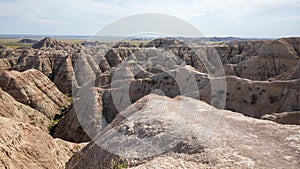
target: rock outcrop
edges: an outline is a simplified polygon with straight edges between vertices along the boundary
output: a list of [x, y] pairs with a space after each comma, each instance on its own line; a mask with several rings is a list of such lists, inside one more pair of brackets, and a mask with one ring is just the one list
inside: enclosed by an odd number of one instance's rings
[[68, 160], [73, 154], [75, 152], [81, 149], [83, 145], [79, 145], [72, 143], [66, 142], [62, 140], [57, 139], [53, 139], [50, 135], [44, 132], [39, 128], [26, 123], [15, 122], [15, 121], [4, 117], [0, 117], [0, 168], [28, 168], [43, 169], [47, 168], [56, 169], [61, 169], [65, 168], [65, 164]]
[[[78, 94], [73, 97], [77, 98], [72, 107], [60, 121], [55, 129], [53, 136], [70, 141], [77, 142], [83, 142], [91, 140], [86, 134], [77, 118], [84, 115], [87, 116], [86, 112], [89, 114], [97, 114], [97, 119], [100, 124], [92, 123], [96, 119], [86, 117], [81, 123], [91, 124], [91, 126], [100, 130], [107, 126], [108, 123], [112, 122], [117, 114], [141, 98], [151, 93], [161, 94], [170, 97], [174, 97], [180, 95], [187, 95], [205, 87], [209, 83], [209, 79], [208, 75], [198, 72], [190, 66], [186, 66], [184, 67], [165, 72], [135, 78], [134, 74], [134, 70], [127, 69], [127, 76], [123, 73], [125, 72], [122, 68], [113, 74], [117, 77], [112, 85], [112, 77], [100, 76], [96, 79], [96, 82], [94, 88], [88, 90], [88, 85], [82, 87]], [[94, 133], [88, 133], [89, 136], [93, 138]], [[179, 84], [182, 88], [178, 88]]]
[[18, 41], [18, 43], [37, 43], [38, 41], [37, 40], [29, 39], [20, 39], [22, 40]]
[[[299, 142], [299, 126], [284, 126], [272, 122], [250, 118], [234, 112], [216, 109], [202, 101], [184, 97], [177, 97], [173, 99], [161, 96], [153, 95], [148, 95], [137, 102], [120, 113], [108, 127], [99, 133], [99, 137], [88, 145], [68, 161], [66, 168], [112, 168], [121, 166], [125, 166], [129, 167], [136, 166], [155, 168], [153, 163], [158, 162], [157, 166], [171, 167], [177, 164], [183, 168], [187, 167], [202, 166], [206, 168], [287, 168], [296, 168], [300, 166]], [[146, 158], [148, 153], [156, 155]], [[170, 165], [169, 161], [177, 161]], [[210, 137], [206, 140], [207, 133]], [[161, 141], [155, 142], [156, 138]]]
[[[117, 66], [127, 60], [142, 61], [138, 58], [144, 55], [149, 56], [150, 50], [153, 54], [157, 54], [162, 51], [169, 51], [188, 65], [190, 65], [203, 73], [207, 73], [207, 69], [203, 63], [203, 59], [195, 55], [197, 48], [203, 48], [204, 55], [207, 55], [208, 60], [213, 60], [220, 57], [221, 61], [225, 68], [226, 75], [236, 76], [253, 80], [267, 80], [290, 70], [299, 60], [299, 38], [287, 38], [275, 40], [255, 41], [237, 41], [217, 43], [188, 42], [184, 42], [171, 38], [160, 38], [152, 41], [148, 44], [144, 46], [136, 47], [124, 42], [115, 44], [93, 43], [86, 43], [84, 47], [76, 44], [67, 44], [47, 37], [35, 45], [37, 49], [21, 49], [9, 50], [3, 53], [0, 60], [0, 70], [13, 70], [24, 71], [33, 68], [42, 72], [52, 80], [62, 92], [71, 94], [72, 83], [72, 79], [78, 80], [74, 72], [74, 68], [77, 63], [85, 62], [89, 64], [90, 70], [95, 74], [102, 72], [109, 72], [112, 68]], [[87, 56], [84, 60], [78, 62], [77, 59], [80, 55]], [[192, 47], [196, 44], [196, 48]]]
[[[222, 90], [218, 91], [218, 89], [211, 89], [210, 85], [206, 86], [206, 88], [201, 91], [201, 100], [205, 100], [206, 102], [211, 103], [211, 94], [212, 90], [216, 90], [217, 92], [224, 93], [226, 92], [226, 103], [225, 108], [231, 110], [235, 112], [240, 112], [248, 116], [259, 118], [265, 114], [274, 113], [284, 112], [289, 111], [297, 111], [300, 109], [299, 105], [300, 87], [300, 79], [293, 80], [287, 81], [274, 81], [270, 82], [266, 81], [254, 81], [233, 76], [225, 77], [226, 81], [226, 91]], [[219, 79], [211, 79], [216, 81]]]
[[146, 47], [153, 47], [157, 48], [172, 47], [178, 47], [179, 45], [183, 45], [182, 41], [178, 40], [174, 38], [159, 38], [155, 39], [148, 43], [143, 46]]
[[277, 113], [267, 114], [263, 116], [262, 115], [262, 119], [269, 120], [282, 124], [283, 124], [300, 125], [300, 112], [298, 111], [294, 112], [289, 112]]
[[235, 70], [237, 74], [237, 76], [254, 80], [266, 80], [270, 78], [274, 78], [282, 73], [287, 71], [298, 62], [299, 56], [296, 48], [294, 48], [293, 43], [288, 43], [291, 42], [287, 39], [278, 39], [280, 40], [260, 41], [251, 41], [239, 46], [241, 50], [240, 55], [234, 55], [231, 61], [237, 60], [241, 60], [237, 58], [242, 58], [242, 61], [236, 64]]
[[281, 74], [275, 77], [273, 80], [288, 80], [299, 79], [300, 77], [300, 62], [298, 62], [297, 65], [288, 70], [288, 71]]
[[32, 48], [36, 49], [45, 48], [63, 48], [67, 45], [69, 44], [65, 42], [58, 41], [49, 37], [47, 37], [38, 42], [33, 45]]
[[[299, 60], [300, 38], [286, 38], [274, 40], [234, 41], [215, 43], [206, 43], [202, 41], [182, 41], [172, 38], [158, 38], [144, 45], [136, 46], [126, 42], [115, 43], [87, 42], [81, 45], [62, 42], [47, 37], [30, 48], [11, 49], [0, 45], [0, 168], [122, 168], [126, 167], [137, 168], [299, 168], [300, 164], [299, 114], [300, 106], [300, 65]], [[82, 151], [75, 152], [83, 145], [65, 141], [80, 143], [90, 141]], [[226, 110], [216, 109], [214, 106], [221, 108], [223, 102]], [[218, 85], [212, 88], [214, 82], [219, 81]], [[66, 95], [72, 96], [73, 103]]]
[[12, 49], [4, 45], [1, 45], [0, 43], [0, 57], [1, 59], [4, 55], [5, 56], [12, 51]]
[[71, 103], [71, 99], [66, 96], [59, 91], [53, 82], [52, 82], [42, 73], [35, 69], [31, 69], [24, 72], [10, 71], [5, 71], [0, 73], [0, 87], [12, 96], [18, 101], [31, 107], [41, 112], [51, 120], [56, 114], [61, 114]]
[[[79, 143], [82, 142], [86, 142], [91, 140], [91, 138], [95, 137], [99, 129], [102, 129], [108, 125], [104, 118], [102, 101], [102, 97], [103, 91], [97, 91], [93, 89], [87, 89], [81, 91], [82, 93], [79, 99], [75, 99], [70, 110], [66, 114], [59, 122], [55, 128], [53, 133], [53, 137], [60, 138], [65, 140]], [[87, 126], [84, 128], [82, 128], [82, 125]]]
[[9, 118], [19, 122], [28, 123], [34, 126], [38, 127], [45, 132], [48, 132], [48, 129], [51, 124], [49, 119], [44, 115], [40, 112], [28, 106], [16, 101], [14, 98], [0, 88], [0, 108], [1, 106], [0, 112], [0, 116]]
[[[190, 95], [191, 93], [200, 91], [201, 100], [205, 100], [206, 102], [211, 104], [212, 99], [211, 94], [212, 91], [210, 82], [218, 79], [211, 78], [206, 74], [200, 73], [195, 69], [189, 66], [188, 66], [165, 72], [161, 72], [151, 73], [146, 76], [141, 76], [141, 78], [134, 76], [134, 70], [126, 69], [126, 71], [122, 69], [114, 71], [113, 75], [119, 80], [112, 82], [114, 83], [113, 87], [111, 86], [112, 80], [111, 74], [108, 76], [99, 76], [96, 80], [96, 87], [99, 87], [99, 90], [104, 92], [100, 97], [102, 101], [102, 110], [97, 113], [105, 118], [106, 122], [110, 123], [120, 111], [121, 111], [131, 104], [126, 104], [126, 99], [124, 99], [120, 102], [116, 103], [111, 95], [125, 93], [119, 97], [122, 98], [126, 98], [126, 92], [129, 98], [128, 103], [133, 103], [144, 96], [156, 91], [158, 91], [169, 97], [175, 97], [179, 95]], [[222, 91], [214, 91], [218, 94], [222, 94], [226, 95], [226, 99], [223, 100], [226, 109], [242, 113], [248, 116], [259, 118], [266, 114], [273, 113], [277, 113], [289, 111], [297, 111], [300, 109], [299, 104], [299, 80], [281, 81], [254, 81], [241, 78], [235, 76], [225, 77], [226, 85]], [[65, 119], [60, 122], [63, 127], [59, 127], [56, 131], [57, 137], [62, 138], [69, 136], [67, 140], [76, 140], [76, 142], [86, 141], [86, 136], [84, 135], [81, 127], [77, 120], [67, 120], [68, 118], [73, 119], [77, 119], [74, 110], [67, 114]], [[84, 138], [82, 141], [80, 135]], [[122, 72], [118, 77], [118, 73]], [[192, 85], [196, 82], [196, 86]]]

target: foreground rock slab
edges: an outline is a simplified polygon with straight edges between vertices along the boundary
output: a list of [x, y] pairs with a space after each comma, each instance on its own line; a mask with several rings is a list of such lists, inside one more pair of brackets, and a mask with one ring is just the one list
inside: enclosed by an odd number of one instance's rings
[[[173, 99], [166, 97], [152, 94], [144, 97], [120, 113], [110, 125], [96, 138], [80, 152], [73, 156], [67, 163], [67, 168], [111, 168], [123, 166], [141, 168], [241, 168], [300, 168], [300, 127], [291, 125], [282, 125], [269, 121], [255, 119], [236, 113], [229, 111], [216, 109], [205, 102], [185, 97], [177, 97]], [[142, 145], [149, 139], [157, 140], [146, 146]], [[134, 153], [140, 154], [140, 158], [134, 157]], [[167, 144], [166, 140], [175, 140]], [[146, 156], [152, 153], [156, 155], [147, 157]], [[161, 152], [157, 154], [154, 152]]]

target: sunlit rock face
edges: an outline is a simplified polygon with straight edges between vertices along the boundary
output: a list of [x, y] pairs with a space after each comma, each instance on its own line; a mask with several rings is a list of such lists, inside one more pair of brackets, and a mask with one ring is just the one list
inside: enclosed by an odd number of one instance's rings
[[[236, 39], [225, 42], [206, 42], [198, 40], [182, 40], [171, 38], [159, 38], [143, 44], [133, 44], [129, 41], [116, 43], [106, 42], [85, 42], [81, 44], [67, 43], [50, 38], [46, 38], [28, 47], [13, 49], [0, 45], [0, 141], [0, 168], [125, 168], [153, 168], [158, 165], [163, 168], [299, 168], [299, 115], [300, 85], [299, 62], [300, 38], [285, 38], [274, 40], [242, 40]], [[201, 136], [211, 134], [209, 139], [203, 141]]]

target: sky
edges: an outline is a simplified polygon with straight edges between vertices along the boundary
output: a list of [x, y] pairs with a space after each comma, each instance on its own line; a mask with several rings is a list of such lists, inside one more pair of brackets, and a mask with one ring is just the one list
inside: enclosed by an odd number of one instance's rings
[[128, 16], [145, 13], [152, 13], [167, 14], [184, 20], [195, 26], [203, 35], [208, 37], [215, 36], [231, 36], [251, 38], [274, 38], [296, 36], [300, 36], [300, 0], [225, 0], [186, 0], [182, 1], [176, 0], [109, 0], [74, 0], [70, 1], [62, 0], [52, 0], [48, 1], [36, 0], [0, 0], [0, 19], [1, 23], [0, 30], [0, 34], [32, 34], [55, 35], [93, 35], [107, 25], [113, 22]]

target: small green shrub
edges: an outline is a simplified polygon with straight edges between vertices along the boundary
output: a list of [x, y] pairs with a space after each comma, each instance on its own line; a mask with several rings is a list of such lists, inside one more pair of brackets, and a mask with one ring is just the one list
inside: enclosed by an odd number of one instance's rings
[[128, 168], [129, 167], [127, 161], [121, 160], [123, 159], [120, 159], [116, 160], [112, 160], [113, 168], [114, 169], [121, 169]]

